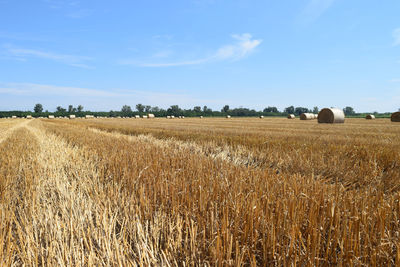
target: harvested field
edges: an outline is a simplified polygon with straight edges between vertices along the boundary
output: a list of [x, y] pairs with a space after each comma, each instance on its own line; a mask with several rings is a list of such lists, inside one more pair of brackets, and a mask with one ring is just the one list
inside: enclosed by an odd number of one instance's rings
[[387, 119], [346, 119], [346, 124], [318, 124], [316, 120], [304, 121], [281, 118], [230, 118], [187, 118], [183, 120], [169, 120], [157, 118], [151, 120], [101, 119], [87, 120], [22, 120], [24, 119], [0, 121], [0, 236], [1, 240], [0, 265], [67, 265], [71, 266], [104, 265], [141, 265], [145, 266], [168, 265], [256, 266], [275, 265], [397, 265], [400, 259], [400, 126]]

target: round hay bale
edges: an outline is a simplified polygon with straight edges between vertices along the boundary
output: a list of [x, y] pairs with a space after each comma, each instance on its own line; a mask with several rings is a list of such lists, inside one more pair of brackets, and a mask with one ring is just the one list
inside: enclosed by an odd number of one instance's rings
[[344, 123], [345, 117], [343, 110], [336, 108], [324, 108], [319, 112], [318, 117], [318, 123]]
[[135, 119], [140, 118], [140, 115], [135, 115], [134, 117]]
[[203, 118], [203, 116], [198, 117], [201, 118]]
[[315, 119], [315, 118], [314, 114], [310, 113], [304, 113], [300, 114], [300, 120], [311, 120]]
[[49, 114], [48, 119], [54, 119], [55, 118], [54, 115], [50, 115]]
[[370, 120], [375, 119], [375, 116], [371, 114], [367, 114], [369, 115], [366, 115], [366, 119]]
[[165, 117], [168, 119], [170, 119], [172, 117], [168, 115], [168, 116]]
[[289, 119], [295, 119], [295, 115], [294, 114], [290, 114], [286, 117]]
[[148, 118], [147, 115], [142, 115], [142, 118]]
[[75, 119], [77, 117], [74, 115], [69, 115], [69, 119]]
[[148, 114], [148, 116], [147, 114], [148, 118], [155, 118], [155, 115], [153, 114]]
[[88, 119], [94, 118], [94, 115], [85, 115], [85, 118]]
[[32, 119], [32, 116], [31, 115], [27, 115], [26, 118], [27, 119]]
[[262, 115], [258, 117], [261, 119], [265, 117]]
[[226, 118], [231, 118], [231, 116], [229, 115], [227, 115]]
[[400, 111], [398, 112], [394, 112], [391, 116], [391, 121], [394, 122], [400, 122]]
[[173, 115], [171, 115], [170, 118], [173, 119], [176, 117]]

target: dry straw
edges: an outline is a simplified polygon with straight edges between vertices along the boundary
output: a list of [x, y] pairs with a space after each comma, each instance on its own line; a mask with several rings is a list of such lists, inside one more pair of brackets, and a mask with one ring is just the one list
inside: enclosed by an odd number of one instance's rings
[[319, 112], [318, 117], [318, 122], [321, 123], [344, 123], [345, 117], [343, 110], [336, 108], [324, 108]]
[[391, 121], [394, 122], [400, 122], [400, 111], [398, 112], [394, 112], [391, 116]]
[[371, 119], [375, 119], [375, 116], [371, 114], [367, 114], [369, 115], [366, 115], [366, 119], [371, 120]]

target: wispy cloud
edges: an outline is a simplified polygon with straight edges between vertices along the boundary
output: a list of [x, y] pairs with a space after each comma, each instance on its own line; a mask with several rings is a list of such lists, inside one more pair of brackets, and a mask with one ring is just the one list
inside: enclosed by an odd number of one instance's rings
[[400, 28], [398, 28], [394, 30], [392, 34], [393, 38], [394, 38], [393, 45], [395, 46], [399, 46], [400, 44]]
[[30, 58], [37, 58], [50, 60], [61, 63], [69, 65], [74, 67], [85, 68], [92, 68], [84, 62], [92, 60], [90, 57], [71, 55], [65, 54], [61, 54], [50, 52], [31, 49], [17, 48], [7, 48], [7, 55], [11, 56], [20, 61], [25, 61]]
[[389, 80], [389, 82], [394, 83], [400, 83], [400, 78], [396, 78]]
[[310, 0], [303, 10], [302, 11], [300, 15], [299, 20], [301, 24], [309, 24], [315, 21], [316, 20], [331, 7], [335, 0]]
[[20, 103], [25, 103], [27, 109], [37, 101], [41, 101], [42, 104], [49, 106], [76, 104], [84, 104], [86, 108], [98, 110], [106, 110], [118, 108], [127, 103], [149, 103], [152, 105], [164, 106], [165, 107], [175, 104], [184, 106], [193, 105], [198, 105], [202, 103], [214, 103], [216, 99], [206, 99], [198, 98], [194, 96], [182, 93], [157, 92], [127, 89], [115, 89], [103, 90], [77, 87], [30, 83], [5, 83], [0, 82], [0, 93], [7, 99], [9, 99], [8, 108], [13, 109], [20, 107]]
[[132, 60], [124, 60], [120, 61], [120, 64], [127, 65], [132, 65], [144, 67], [171, 67], [178, 66], [195, 65], [218, 61], [230, 60], [233, 61], [239, 60], [247, 56], [253, 52], [257, 46], [261, 44], [262, 40], [258, 39], [253, 39], [252, 35], [248, 33], [243, 34], [235, 34], [231, 36], [235, 41], [235, 43], [229, 45], [225, 45], [221, 47], [214, 53], [210, 56], [200, 58], [191, 60], [185, 60], [173, 62], [157, 62], [153, 63], [147, 62], [145, 63]]

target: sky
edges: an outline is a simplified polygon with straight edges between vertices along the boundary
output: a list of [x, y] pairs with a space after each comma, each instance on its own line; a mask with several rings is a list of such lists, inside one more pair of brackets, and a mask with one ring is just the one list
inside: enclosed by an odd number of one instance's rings
[[214, 110], [219, 110], [225, 105], [261, 110], [268, 106], [275, 106], [282, 111], [286, 106], [319, 107], [352, 107], [358, 112], [396, 112], [400, 107], [400, 0], [298, 0], [294, 1], [262, 0], [157, 0], [135, 1], [73, 0], [0, 0], [0, 110], [33, 110], [35, 103], [41, 103], [45, 110], [53, 111], [58, 106], [83, 105], [86, 110], [99, 111], [120, 110], [123, 105], [134, 106], [138, 103], [166, 108], [174, 104], [186, 109], [206, 105]]

